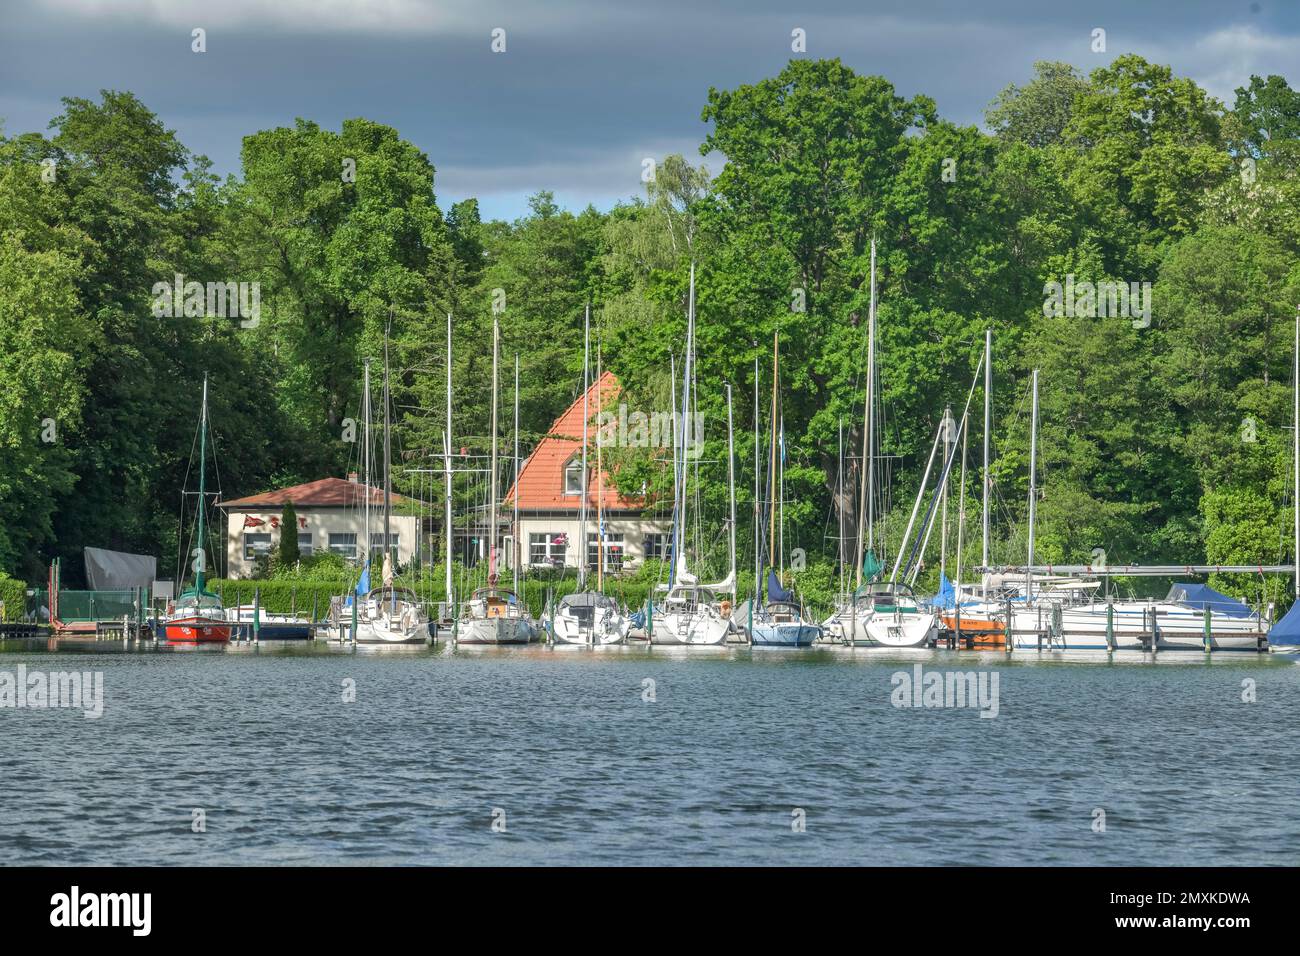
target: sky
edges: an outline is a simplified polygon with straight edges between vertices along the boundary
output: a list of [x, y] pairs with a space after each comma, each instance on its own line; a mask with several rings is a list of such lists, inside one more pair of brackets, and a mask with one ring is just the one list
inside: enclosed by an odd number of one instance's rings
[[[299, 116], [337, 130], [345, 118], [360, 116], [392, 126], [431, 157], [440, 206], [475, 195], [485, 218], [512, 219], [527, 212], [527, 196], [546, 188], [567, 208], [608, 207], [641, 192], [642, 160], [679, 152], [696, 162], [708, 127], [699, 118], [710, 87], [727, 89], [776, 74], [792, 56], [839, 58], [858, 73], [884, 75], [904, 97], [922, 93], [934, 98], [943, 117], [962, 124], [982, 124], [984, 109], [1004, 86], [1029, 80], [1035, 59], [1063, 60], [1089, 71], [1128, 51], [1171, 66], [1229, 103], [1251, 74], [1277, 73], [1300, 85], [1300, 1], [1102, 0], [1054, 5], [1047, 0], [811, 0], [799, 3], [764, 0], [513, 0], [0, 0], [0, 120], [7, 135], [45, 129], [65, 96], [95, 97], [101, 88], [133, 91], [192, 151], [212, 158], [218, 174], [238, 174], [241, 137], [257, 130], [292, 124]], [[206, 30], [206, 53], [191, 51], [195, 28]], [[791, 52], [793, 30], [806, 33], [806, 53]], [[1105, 29], [1106, 52], [1092, 51], [1094, 29]], [[493, 30], [504, 30], [504, 52], [493, 52]], [[715, 174], [723, 157], [711, 156], [705, 162]]]

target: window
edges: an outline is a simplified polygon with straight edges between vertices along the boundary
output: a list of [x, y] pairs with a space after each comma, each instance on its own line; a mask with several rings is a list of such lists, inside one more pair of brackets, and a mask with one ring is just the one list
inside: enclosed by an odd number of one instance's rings
[[247, 561], [255, 560], [258, 556], [268, 554], [271, 549], [271, 533], [255, 533], [245, 532], [243, 536], [244, 558]]
[[566, 466], [564, 474], [564, 495], [581, 495], [583, 490], [583, 471], [581, 455], [575, 455]]
[[645, 535], [643, 542], [644, 555], [645, 559], [650, 560], [656, 559], [665, 561], [669, 560], [671, 545], [671, 536], [666, 533], [650, 533]]
[[567, 548], [567, 538], [564, 534], [556, 532], [546, 532], [542, 533], [529, 533], [529, 565], [548, 566], [560, 566], [564, 565]]
[[298, 544], [300, 557], [310, 557], [312, 553], [312, 534], [310, 533], [299, 531], [298, 536]]
[[[624, 537], [622, 533], [608, 533], [604, 534], [604, 569], [608, 571], [620, 571], [622, 567], [623, 555], [623, 543]], [[587, 559], [589, 568], [597, 568], [598, 556], [597, 533], [588, 533]]]
[[357, 533], [330, 533], [328, 538], [330, 551], [337, 553], [350, 560], [355, 560], [357, 556]]
[[[375, 554], [382, 555], [384, 547], [384, 534], [381, 532], [376, 533], [372, 532], [370, 536], [370, 553]], [[392, 558], [395, 563], [397, 561], [400, 536], [397, 532], [389, 534], [389, 546], [392, 553]]]

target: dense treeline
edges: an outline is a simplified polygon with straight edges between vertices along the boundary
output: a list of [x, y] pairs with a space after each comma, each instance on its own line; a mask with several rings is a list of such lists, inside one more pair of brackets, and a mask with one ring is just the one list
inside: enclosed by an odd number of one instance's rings
[[[342, 437], [346, 419], [359, 414], [362, 360], [379, 359], [390, 330], [398, 472], [441, 444], [445, 313], [455, 314], [456, 445], [485, 447], [493, 301], [502, 304], [503, 355], [521, 354], [521, 430], [529, 447], [580, 390], [583, 304], [591, 302], [603, 364], [623, 378], [631, 408], [668, 409], [670, 357], [682, 355], [688, 268], [697, 267], [699, 396], [708, 442], [699, 464], [705, 560], [721, 561], [715, 527], [725, 512], [725, 382], [733, 385], [740, 453], [740, 542], [750, 526], [755, 359], [765, 426], [773, 332], [781, 332], [787, 549], [805, 548], [824, 577], [838, 547], [832, 510], [841, 428], [847, 450], [860, 447], [871, 238], [877, 239], [881, 375], [893, 512], [908, 508], [943, 408], [962, 409], [989, 327], [995, 338], [995, 559], [1021, 558], [1027, 476], [1029, 370], [1041, 369], [1039, 554], [1045, 562], [1086, 561], [1100, 547], [1115, 561], [1275, 562], [1289, 555], [1290, 374], [1295, 303], [1300, 301], [1300, 97], [1281, 77], [1252, 78], [1229, 107], [1166, 68], [1124, 55], [1086, 77], [1064, 64], [1045, 63], [990, 105], [987, 132], [943, 120], [928, 97], [901, 98], [885, 78], [858, 75], [838, 61], [793, 60], [778, 76], [739, 89], [707, 91], [701, 151], [726, 157], [720, 171], [665, 157], [643, 196], [608, 211], [568, 212], [542, 191], [517, 222], [481, 222], [475, 200], [438, 206], [432, 160], [391, 128], [359, 118], [328, 131], [307, 120], [244, 138], [241, 173], [222, 182], [129, 92], [66, 100], [49, 131], [0, 138], [0, 570], [34, 579], [51, 556], [75, 558], [85, 544], [156, 553], [172, 567], [203, 372], [210, 374], [221, 489], [232, 496], [346, 471], [358, 454]], [[180, 273], [188, 280], [259, 282], [262, 308], [257, 326], [210, 315], [156, 317], [153, 288]], [[1152, 285], [1149, 316], [1045, 315], [1046, 286], [1109, 282]], [[655, 449], [612, 452], [626, 487], [663, 490], [669, 474]], [[967, 547], [978, 539], [977, 476], [969, 477]], [[895, 549], [903, 521], [885, 526]]]

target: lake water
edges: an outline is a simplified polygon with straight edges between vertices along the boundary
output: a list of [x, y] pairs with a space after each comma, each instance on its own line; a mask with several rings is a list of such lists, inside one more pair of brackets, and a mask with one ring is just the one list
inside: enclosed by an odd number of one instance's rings
[[[0, 656], [0, 672], [92, 670], [103, 672], [104, 716], [88, 720], [77, 710], [0, 708], [0, 860], [9, 864], [1294, 864], [1300, 851], [1300, 815], [1294, 811], [1300, 747], [1300, 666], [1264, 654], [1162, 654], [1159, 661], [1014, 657], [994, 652], [619, 648], [386, 649], [360, 652], [325, 646], [185, 651], [39, 652], [10, 644]], [[896, 673], [914, 676], [918, 662], [926, 671], [983, 671], [998, 678], [997, 717], [983, 719], [976, 708], [901, 708], [891, 702]], [[204, 812], [206, 832], [192, 832], [195, 808]], [[1256, 700], [1241, 699], [1251, 680]]]

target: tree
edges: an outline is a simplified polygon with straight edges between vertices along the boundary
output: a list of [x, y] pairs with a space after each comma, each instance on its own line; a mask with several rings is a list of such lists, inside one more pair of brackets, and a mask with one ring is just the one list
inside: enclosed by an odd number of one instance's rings
[[1070, 64], [1052, 61], [1037, 61], [1032, 65], [1036, 76], [1023, 86], [1010, 85], [1000, 92], [985, 114], [986, 122], [999, 138], [1011, 142], [1018, 142], [1037, 148], [1053, 145], [1060, 141], [1073, 113], [1076, 98], [1089, 87], [1087, 80]]
[[300, 559], [297, 518], [296, 511], [292, 502], [288, 500], [283, 507], [280, 520], [280, 535], [278, 559], [281, 566], [287, 568], [295, 566]]

